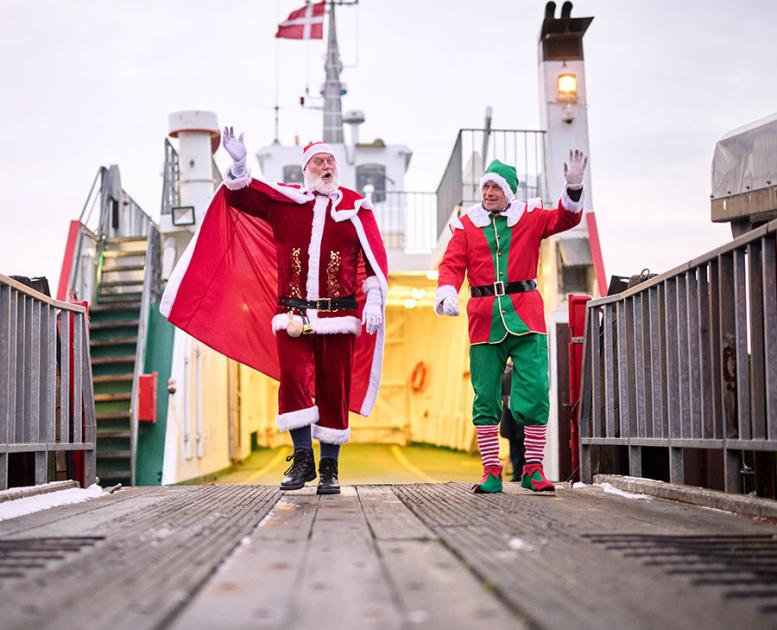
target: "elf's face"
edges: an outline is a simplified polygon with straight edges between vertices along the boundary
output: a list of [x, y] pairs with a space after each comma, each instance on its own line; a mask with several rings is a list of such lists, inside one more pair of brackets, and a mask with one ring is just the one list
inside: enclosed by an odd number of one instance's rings
[[501, 188], [494, 182], [490, 181], [486, 181], [482, 187], [482, 202], [485, 209], [490, 212], [499, 212], [505, 209], [507, 205], [507, 203], [505, 195]]

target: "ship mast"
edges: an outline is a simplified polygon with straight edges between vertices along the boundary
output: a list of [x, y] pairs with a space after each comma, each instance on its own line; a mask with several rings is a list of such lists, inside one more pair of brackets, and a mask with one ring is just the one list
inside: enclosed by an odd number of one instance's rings
[[343, 90], [340, 78], [343, 67], [340, 57], [336, 31], [335, 16], [335, 2], [330, 0], [329, 5], [330, 9], [327, 50], [325, 66], [325, 82], [323, 91], [324, 101], [323, 134], [323, 141], [328, 143], [343, 144], [344, 140], [341, 97]]

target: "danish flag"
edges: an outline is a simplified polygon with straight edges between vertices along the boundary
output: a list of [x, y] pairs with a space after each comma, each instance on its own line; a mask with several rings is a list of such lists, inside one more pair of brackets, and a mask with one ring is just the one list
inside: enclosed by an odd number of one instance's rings
[[279, 24], [275, 38], [298, 39], [323, 39], [323, 27], [325, 7], [326, 2], [323, 1], [312, 5], [309, 1], [304, 7], [290, 13], [287, 19]]

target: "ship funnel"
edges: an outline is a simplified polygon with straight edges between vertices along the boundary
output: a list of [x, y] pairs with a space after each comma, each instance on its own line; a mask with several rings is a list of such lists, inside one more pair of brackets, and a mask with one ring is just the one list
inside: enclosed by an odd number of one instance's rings
[[350, 136], [351, 134], [351, 145], [356, 146], [359, 142], [359, 125], [365, 122], [366, 118], [364, 112], [360, 110], [353, 110], [346, 112], [343, 118], [343, 122], [349, 125], [351, 129]]

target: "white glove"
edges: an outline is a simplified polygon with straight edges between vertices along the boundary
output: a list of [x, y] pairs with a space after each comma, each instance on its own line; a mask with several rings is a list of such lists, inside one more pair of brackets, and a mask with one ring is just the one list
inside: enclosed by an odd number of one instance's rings
[[383, 320], [382, 297], [381, 289], [373, 287], [366, 293], [366, 302], [362, 314], [362, 322], [365, 326], [368, 334], [372, 334], [376, 333], [380, 326]]
[[243, 135], [242, 133], [236, 138], [232, 127], [225, 127], [222, 136], [222, 144], [230, 156], [234, 160], [230, 170], [233, 176], [237, 178], [244, 176], [246, 172], [246, 158], [247, 152], [243, 140]]
[[564, 176], [566, 181], [567, 187], [573, 190], [579, 190], [583, 185], [584, 172], [587, 165], [587, 158], [582, 151], [576, 149], [569, 152], [569, 162], [564, 162]]
[[459, 316], [458, 300], [458, 296], [448, 296], [444, 298], [442, 304], [442, 308], [444, 315], [451, 316]]

